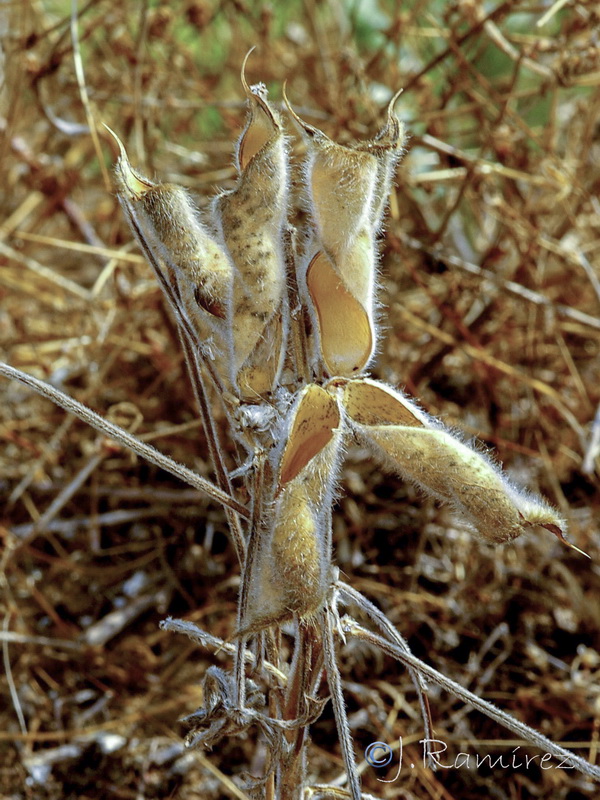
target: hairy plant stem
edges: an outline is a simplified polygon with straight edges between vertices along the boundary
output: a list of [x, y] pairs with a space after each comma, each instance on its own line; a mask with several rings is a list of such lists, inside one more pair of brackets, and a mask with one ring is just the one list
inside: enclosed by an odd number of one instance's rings
[[214, 500], [246, 519], [250, 519], [250, 511], [226, 492], [183, 465], [176, 462], [153, 447], [141, 441], [120, 427], [110, 422], [84, 405], [52, 386], [31, 375], [0, 361], [0, 374], [10, 379], [16, 380], [27, 386], [85, 422], [95, 429], [126, 447], [141, 457], [170, 473], [189, 485], [203, 492]]
[[345, 616], [342, 620], [344, 632], [368, 642], [407, 666], [413, 668], [444, 689], [482, 712], [519, 736], [565, 763], [592, 778], [600, 781], [600, 768], [591, 764], [584, 759], [568, 751], [519, 720], [469, 691], [456, 682], [442, 674], [397, 644], [365, 629], [349, 616]]
[[[232, 496], [233, 491], [229, 475], [224, 465], [223, 456], [209, 402], [204, 388], [198, 354], [194, 352], [186, 334], [181, 332], [181, 339], [197, 405], [199, 409], [212, 463], [215, 470], [218, 487]], [[226, 507], [225, 511], [239, 562], [244, 563], [246, 550], [246, 542], [242, 529], [239, 515]]]
[[[387, 618], [385, 614], [359, 592], [343, 582], [337, 581], [335, 599], [338, 593], [348, 602], [356, 604], [383, 631], [385, 635], [407, 654], [411, 655], [411, 651], [405, 639]], [[425, 680], [419, 671], [409, 667], [409, 671], [418, 696], [424, 728], [425, 750], [425, 756], [429, 755], [430, 747], [430, 742], [433, 738], [433, 725], [429, 703], [426, 693], [427, 687]]]

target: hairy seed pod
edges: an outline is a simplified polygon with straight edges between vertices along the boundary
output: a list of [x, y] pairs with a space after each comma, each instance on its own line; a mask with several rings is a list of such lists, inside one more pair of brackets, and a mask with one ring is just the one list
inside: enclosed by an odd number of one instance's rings
[[391, 99], [387, 109], [387, 122], [373, 140], [355, 144], [355, 148], [359, 151], [365, 151], [375, 156], [378, 164], [378, 168], [373, 201], [371, 207], [371, 226], [376, 229], [380, 227], [388, 201], [389, 194], [394, 175], [398, 162], [404, 151], [404, 146], [407, 138], [403, 125], [394, 113], [394, 106], [403, 90], [399, 90]]
[[315, 232], [311, 255], [306, 272], [306, 286], [316, 316], [322, 359], [329, 374], [349, 377], [357, 374], [366, 367], [374, 352], [376, 340], [374, 313], [377, 259], [376, 237], [384, 210], [394, 169], [400, 156], [404, 139], [403, 128], [392, 112], [394, 99], [388, 109], [388, 122], [374, 140], [349, 147], [337, 144], [320, 131], [302, 120], [288, 107], [307, 141], [308, 152], [305, 174]]
[[250, 105], [248, 121], [238, 144], [237, 158], [240, 174], [236, 188], [216, 198], [214, 209], [225, 245], [235, 266], [232, 311], [233, 369], [241, 395], [250, 400], [271, 391], [275, 385], [282, 366], [287, 328], [285, 261], [282, 242], [287, 210], [287, 154], [285, 137], [278, 114], [268, 103], [266, 90], [262, 83], [249, 88], [241, 74]]
[[357, 236], [371, 229], [371, 209], [374, 197], [378, 168], [377, 160], [374, 155], [337, 144], [311, 126], [304, 126], [303, 130], [308, 136], [308, 161], [306, 165], [307, 183], [311, 201], [313, 219], [318, 239], [323, 248], [342, 269], [343, 256], [352, 248]]
[[335, 398], [319, 386], [312, 384], [304, 388], [292, 412], [289, 432], [279, 465], [272, 527], [264, 531], [250, 579], [249, 605], [242, 627], [253, 632], [284, 621], [295, 615], [303, 617], [313, 615], [323, 602], [330, 583], [331, 556], [327, 510], [331, 502], [340, 457], [341, 433], [339, 408]]
[[452, 505], [487, 539], [497, 543], [509, 541], [517, 537], [529, 526], [542, 525], [563, 540], [564, 522], [558, 513], [542, 500], [513, 486], [494, 463], [488, 457], [466, 445], [437, 421], [429, 417], [404, 395], [372, 380], [364, 379], [347, 383], [343, 388], [343, 404], [355, 431], [391, 469], [433, 496]]
[[178, 311], [188, 322], [199, 343], [213, 353], [217, 369], [225, 380], [227, 376], [231, 343], [229, 335], [233, 278], [233, 268], [225, 251], [206, 230], [188, 193], [177, 185], [155, 183], [137, 173], [131, 166], [123, 146], [115, 135], [121, 151], [116, 167], [116, 174], [119, 197], [138, 242], [154, 267], [163, 288]]

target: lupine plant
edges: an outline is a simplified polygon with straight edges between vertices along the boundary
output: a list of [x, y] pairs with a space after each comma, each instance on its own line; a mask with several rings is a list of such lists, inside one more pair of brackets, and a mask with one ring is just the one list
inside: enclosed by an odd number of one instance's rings
[[[116, 167], [117, 192], [126, 218], [161, 287], [174, 315], [214, 468], [215, 484], [192, 473], [56, 390], [5, 365], [1, 373], [24, 382], [145, 457], [202, 490], [224, 506], [242, 574], [237, 619], [227, 643], [185, 621], [166, 620], [164, 628], [186, 634], [203, 646], [232, 653], [231, 670], [211, 667], [203, 678], [203, 706], [187, 716], [189, 747], [214, 747], [221, 739], [256, 729], [269, 745], [264, 774], [250, 778], [246, 790], [252, 798], [362, 798], [336, 652], [338, 640], [357, 636], [408, 667], [421, 703], [425, 740], [434, 737], [426, 693], [428, 681], [437, 683], [534, 744], [563, 759], [591, 777], [600, 778], [599, 770], [442, 675], [412, 655], [405, 640], [379, 609], [340, 578], [332, 556], [332, 510], [347, 446], [358, 441], [384, 467], [443, 503], [449, 503], [472, 530], [493, 543], [509, 542], [530, 528], [541, 525], [564, 542], [565, 522], [547, 502], [510, 483], [490, 454], [428, 414], [403, 392], [369, 377], [378, 344], [378, 243], [390, 188], [407, 139], [394, 110], [398, 97], [391, 98], [384, 126], [373, 139], [345, 147], [298, 117], [285, 97], [285, 104], [304, 141], [302, 206], [308, 223], [300, 231], [292, 226], [291, 147], [281, 111], [269, 101], [264, 84], [249, 86], [241, 72], [249, 113], [236, 149], [237, 184], [215, 198], [208, 213], [201, 215], [183, 187], [149, 180], [132, 166], [122, 143]], [[333, 706], [347, 778], [345, 788], [308, 784], [306, 763], [309, 726], [320, 716], [328, 694]], [[219, 402], [239, 461], [232, 471], [213, 418], [214, 403]], [[283, 663], [280, 646], [282, 629], [294, 635], [295, 649], [290, 663]], [[340, 610], [357, 607], [371, 623], [368, 629]]]

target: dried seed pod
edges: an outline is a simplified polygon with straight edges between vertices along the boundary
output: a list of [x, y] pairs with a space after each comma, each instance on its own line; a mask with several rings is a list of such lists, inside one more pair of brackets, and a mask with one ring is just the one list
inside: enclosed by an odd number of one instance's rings
[[394, 98], [388, 109], [388, 122], [374, 140], [349, 147], [336, 144], [320, 131], [302, 120], [288, 107], [307, 140], [308, 154], [305, 173], [315, 231], [312, 254], [306, 273], [306, 285], [317, 320], [321, 352], [326, 370], [332, 375], [353, 376], [366, 367], [374, 352], [376, 340], [374, 313], [377, 257], [375, 239], [385, 206], [394, 168], [399, 158], [404, 139], [403, 128], [393, 113]]
[[404, 395], [372, 380], [365, 379], [347, 383], [343, 388], [343, 404], [355, 431], [383, 460], [388, 467], [432, 495], [452, 505], [487, 539], [496, 543], [509, 541], [517, 537], [529, 526], [542, 525], [563, 540], [562, 533], [566, 525], [559, 514], [542, 500], [513, 486], [494, 463], [486, 456], [466, 445], [437, 421], [429, 417]]
[[249, 400], [263, 395], [274, 387], [282, 366], [287, 328], [285, 265], [282, 240], [287, 211], [287, 154], [285, 137], [278, 114], [267, 102], [267, 92], [262, 83], [249, 88], [241, 74], [250, 105], [248, 121], [239, 142], [237, 156], [241, 176], [235, 189], [220, 196], [215, 201], [214, 210], [224, 242], [235, 266], [232, 311], [233, 369], [241, 395]]
[[262, 533], [257, 556], [250, 575], [249, 603], [243, 623], [244, 630], [255, 631], [285, 621], [294, 615], [307, 616], [316, 612], [323, 602], [330, 583], [331, 562], [328, 511], [337, 474], [341, 441], [340, 414], [336, 399], [321, 387], [312, 384], [305, 387], [292, 411], [289, 432], [279, 465], [272, 526]]
[[337, 144], [316, 129], [303, 123], [302, 128], [308, 139], [308, 160], [306, 166], [306, 177], [311, 202], [313, 219], [319, 242], [337, 264], [352, 247], [358, 235], [371, 228], [371, 210], [375, 192], [378, 169], [377, 159], [373, 154]]
[[228, 332], [230, 321], [233, 274], [232, 265], [226, 253], [204, 227], [189, 194], [177, 185], [155, 183], [137, 173], [130, 165], [125, 149], [117, 137], [113, 134], [120, 148], [120, 155], [116, 167], [119, 198], [135, 235], [155, 270], [163, 288], [179, 314], [188, 321], [199, 343], [212, 350], [224, 380], [228, 371], [230, 340]]

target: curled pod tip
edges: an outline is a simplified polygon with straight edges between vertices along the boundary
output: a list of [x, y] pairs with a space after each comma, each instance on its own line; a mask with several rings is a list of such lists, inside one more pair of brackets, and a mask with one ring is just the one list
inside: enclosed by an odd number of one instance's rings
[[136, 172], [131, 165], [127, 153], [123, 144], [115, 132], [107, 125], [103, 123], [105, 128], [113, 138], [117, 145], [119, 150], [119, 155], [115, 169], [120, 191], [130, 199], [139, 199], [147, 192], [158, 185]]
[[241, 72], [241, 80], [250, 108], [245, 127], [238, 142], [237, 151], [238, 170], [242, 173], [260, 150], [275, 137], [282, 134], [282, 127], [277, 114], [270, 106], [267, 99], [268, 94], [265, 85], [261, 83], [249, 86], [246, 80], [245, 71], [247, 61], [253, 49], [245, 56]]
[[333, 146], [336, 144], [319, 129], [304, 121], [294, 110], [287, 96], [286, 90], [287, 82], [284, 82], [282, 89], [283, 100], [292, 118], [297, 125], [302, 134], [303, 134], [311, 140], [328, 143]]
[[384, 154], [397, 151], [399, 155], [403, 148], [406, 138], [405, 129], [403, 124], [396, 115], [394, 111], [395, 104], [402, 93], [404, 89], [400, 89], [392, 98], [389, 103], [387, 109], [387, 118], [386, 123], [379, 131], [372, 140], [359, 143], [354, 147], [359, 150], [365, 150], [369, 152]]

